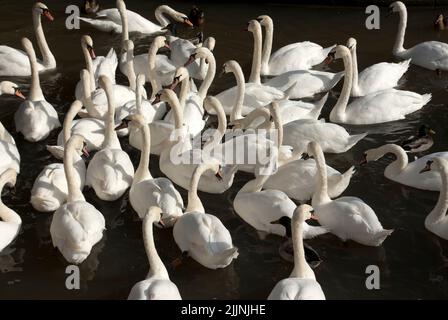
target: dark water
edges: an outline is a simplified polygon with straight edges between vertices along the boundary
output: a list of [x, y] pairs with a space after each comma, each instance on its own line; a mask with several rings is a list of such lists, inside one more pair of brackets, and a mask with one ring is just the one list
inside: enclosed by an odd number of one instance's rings
[[[331, 234], [308, 242], [319, 252], [324, 262], [314, 271], [328, 299], [392, 299], [448, 299], [448, 243], [425, 230], [423, 220], [436, 203], [438, 193], [415, 190], [387, 180], [383, 177], [383, 169], [390, 159], [385, 158], [358, 170], [345, 194], [360, 197], [373, 207], [385, 228], [394, 228], [396, 232], [379, 248], [365, 247], [352, 242], [344, 244]], [[14, 134], [22, 159], [15, 193], [4, 193], [3, 201], [22, 216], [23, 226], [17, 240], [0, 257], [0, 298], [50, 298], [125, 299], [135, 282], [145, 279], [148, 267], [142, 240], [141, 223], [129, 204], [127, 195], [115, 202], [102, 202], [92, 193], [86, 193], [87, 199], [105, 215], [107, 227], [103, 240], [95, 247], [91, 255], [81, 266], [81, 290], [65, 290], [66, 262], [57, 250], [53, 249], [49, 230], [51, 215], [34, 211], [29, 202], [30, 190], [34, 180], [45, 165], [54, 161], [45, 149], [45, 144], [55, 144], [57, 132], [53, 132], [47, 140], [39, 143], [27, 143], [20, 135]], [[288, 5], [200, 4], [206, 13], [206, 34], [217, 38], [215, 53], [219, 66], [228, 59], [238, 59], [248, 77], [252, 52], [252, 36], [242, 30], [249, 19], [268, 13], [275, 21], [274, 49], [295, 41], [310, 40], [325, 46], [345, 42], [350, 35], [358, 39], [359, 70], [376, 62], [393, 60], [391, 52], [398, 22], [398, 17], [382, 18], [380, 30], [368, 31], [364, 26], [364, 8], [303, 7]], [[224, 270], [209, 270], [190, 260], [170, 274], [185, 299], [265, 299], [277, 281], [289, 275], [293, 265], [279, 258], [278, 249], [283, 239], [272, 235], [261, 241], [254, 230], [243, 222], [233, 211], [232, 200], [239, 189], [251, 176], [246, 174], [237, 174], [233, 188], [221, 195], [200, 194], [207, 212], [216, 214], [230, 231], [240, 254], [237, 260]], [[403, 79], [401, 87], [421, 93], [433, 92], [433, 98], [430, 104], [404, 121], [376, 126], [349, 128], [352, 133], [368, 131], [370, 135], [347, 153], [327, 157], [328, 163], [339, 170], [345, 170], [358, 160], [364, 150], [391, 142], [396, 142], [413, 133], [421, 123], [429, 124], [437, 133], [437, 140], [430, 152], [447, 151], [448, 117], [446, 110], [448, 73], [438, 79], [433, 72], [412, 66]], [[53, 23], [43, 22], [47, 38], [58, 63], [57, 71], [40, 77], [46, 98], [58, 109], [61, 120], [74, 98], [74, 90], [83, 62], [79, 43], [82, 33], [92, 34], [97, 54], [104, 55], [112, 45], [118, 49], [119, 36], [101, 33], [82, 25], [80, 30], [65, 30], [65, 6], [72, 1], [46, 0], [56, 19]], [[21, 36], [33, 37], [30, 10], [32, 1], [3, 0], [1, 8], [0, 43], [20, 47]], [[448, 32], [435, 32], [430, 24], [438, 10], [430, 8], [410, 8], [405, 46], [432, 39], [448, 42]], [[166, 264], [180, 254], [173, 240], [171, 230], [155, 230], [158, 252]], [[3, 96], [0, 102], [0, 119], [10, 132], [14, 129], [12, 117], [21, 101]], [[368, 291], [365, 286], [365, 268], [371, 264], [379, 265], [381, 272], [381, 289]], [[127, 0], [127, 7], [151, 19], [158, 2]], [[211, 89], [211, 95], [235, 84], [231, 76], [216, 79]], [[339, 84], [332, 92], [324, 111], [326, 118], [341, 89]], [[138, 38], [136, 42], [137, 53], [145, 52], [150, 42], [149, 38]], [[166, 2], [187, 13], [193, 3], [188, 1]], [[123, 139], [122, 144], [137, 165], [139, 155]], [[151, 158], [151, 170], [155, 176], [159, 175], [157, 156]], [[330, 66], [335, 72], [343, 69], [341, 62]], [[102, 0], [103, 7], [113, 6], [115, 1]], [[28, 79], [12, 79], [27, 87]], [[122, 83], [125, 77], [118, 75], [118, 81]]]

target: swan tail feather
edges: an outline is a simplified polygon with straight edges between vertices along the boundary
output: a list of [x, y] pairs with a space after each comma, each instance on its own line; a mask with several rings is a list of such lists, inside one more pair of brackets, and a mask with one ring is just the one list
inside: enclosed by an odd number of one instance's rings
[[309, 115], [313, 118], [317, 120], [328, 98], [329, 94], [330, 93], [326, 93], [316, 104], [314, 108], [309, 112]]
[[309, 226], [308, 230], [307, 231], [304, 235], [304, 239], [311, 239], [316, 237], [327, 233], [331, 231], [330, 230], [324, 227], [318, 226]]
[[423, 94], [422, 97], [422, 105], [426, 105], [432, 98], [432, 94], [430, 93], [426, 93], [428, 94]]
[[376, 246], [380, 246], [388, 236], [390, 236], [394, 231], [394, 229], [385, 229], [375, 234], [373, 241], [373, 244]]
[[348, 150], [352, 148], [355, 145], [361, 140], [365, 138], [366, 137], [368, 133], [362, 133], [364, 134], [359, 134], [350, 136], [348, 139], [347, 146], [346, 144], [347, 149], [345, 150]]
[[222, 266], [227, 266], [232, 260], [237, 258], [239, 254], [238, 252], [238, 248], [234, 247], [227, 249], [222, 251], [221, 253], [217, 254], [217, 257], [218, 261], [222, 262]]
[[46, 145], [47, 152], [48, 150], [55, 158], [59, 160], [63, 160], [64, 156], [64, 148], [65, 147], [56, 145], [50, 146], [51, 145]]

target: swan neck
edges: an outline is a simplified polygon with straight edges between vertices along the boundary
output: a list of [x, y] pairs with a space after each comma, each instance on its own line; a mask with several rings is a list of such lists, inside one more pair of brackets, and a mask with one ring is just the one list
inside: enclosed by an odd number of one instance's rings
[[230, 121], [232, 121], [243, 118], [242, 113], [245, 91], [245, 81], [243, 72], [240, 66], [237, 66], [233, 71], [234, 76], [235, 76], [237, 88], [237, 94], [235, 100], [235, 104], [232, 110], [231, 116], [230, 117]]
[[34, 49], [32, 47], [27, 50], [27, 51], [31, 69], [31, 86], [30, 90], [29, 99], [31, 101], [38, 101], [45, 100], [45, 99], [42, 92], [40, 83], [38, 66]]
[[188, 94], [190, 90], [190, 81], [189, 77], [185, 77], [182, 81], [181, 84], [181, 88], [179, 94], [179, 102], [181, 107], [184, 108], [185, 108], [186, 103]]
[[142, 133], [143, 137], [143, 146], [141, 152], [139, 164], [134, 176], [133, 184], [136, 184], [144, 180], [153, 179], [149, 170], [150, 154], [150, 131], [149, 127], [145, 122], [140, 129]]
[[407, 9], [403, 9], [399, 11], [399, 20], [398, 31], [396, 37], [396, 38], [393, 49], [393, 53], [394, 55], [398, 55], [404, 52], [405, 51], [404, 46], [404, 41], [405, 33], [407, 25]]
[[352, 89], [351, 89], [353, 93], [359, 93], [358, 72], [357, 54], [356, 45], [354, 48], [349, 51], [351, 51], [352, 65], [353, 72], [352, 73]]
[[344, 73], [344, 78], [343, 87], [341, 91], [340, 95], [337, 101], [330, 114], [330, 118], [334, 119], [337, 121], [343, 122], [345, 119], [345, 113], [348, 102], [350, 97], [352, 86], [353, 67], [351, 55], [348, 49], [345, 49], [348, 51], [343, 56], [344, 69], [345, 69]]
[[42, 55], [42, 61], [45, 68], [51, 69], [56, 66], [56, 62], [54, 56], [50, 50], [44, 34], [42, 25], [41, 20], [41, 14], [33, 11], [33, 25], [35, 30], [35, 34], [38, 46]]
[[155, 17], [156, 19], [159, 23], [162, 28], [167, 26], [170, 22], [165, 16], [165, 14], [172, 15], [173, 15], [177, 12], [169, 7], [170, 6], [164, 5], [160, 5], [162, 6], [157, 7], [155, 11]]
[[218, 105], [219, 102], [213, 104], [213, 109], [214, 109], [218, 119], [218, 126], [211, 139], [211, 140], [207, 141], [203, 148], [204, 152], [207, 152], [211, 150], [219, 145], [226, 132], [227, 126], [227, 120], [226, 115], [221, 105]]
[[122, 27], [121, 42], [122, 47], [123, 45], [125, 42], [125, 41], [129, 40], [129, 33], [128, 20], [126, 6], [125, 8], [124, 1], [122, 6], [121, 4], [118, 8], [121, 20]]
[[205, 213], [205, 210], [201, 201], [197, 193], [198, 185], [201, 177], [204, 172], [210, 169], [210, 165], [200, 165], [198, 166], [197, 166], [193, 174], [192, 178], [190, 182], [190, 187], [188, 193], [188, 203], [187, 207], [186, 212], [193, 212], [193, 211]]
[[120, 143], [117, 135], [115, 129], [115, 100], [114, 93], [112, 89], [109, 85], [106, 85], [104, 89], [106, 94], [108, 105], [108, 110], [107, 115], [105, 121], [105, 140], [104, 138], [103, 148], [112, 148], [117, 149], [115, 148], [121, 149]]
[[96, 88], [94, 76], [92, 59], [86, 45], [84, 43], [82, 46], [82, 49], [86, 64], [86, 68], [89, 74], [90, 86], [90, 91], [88, 92], [94, 91]]
[[64, 170], [66, 178], [68, 188], [68, 192], [67, 203], [78, 201], [86, 201], [80, 189], [80, 185], [78, 185], [76, 177], [76, 171], [73, 163], [74, 161], [74, 155], [76, 151], [74, 145], [75, 139], [71, 139], [67, 144], [64, 149]]
[[398, 175], [407, 167], [408, 163], [408, 156], [402, 148], [397, 145], [391, 144], [387, 144], [377, 149], [377, 157], [379, 158], [391, 152], [397, 159], [391, 163], [386, 167], [385, 172], [386, 176], [394, 176]]
[[310, 274], [310, 269], [312, 273], [312, 271], [307, 262], [305, 256], [303, 241], [303, 226], [299, 219], [294, 219], [293, 217], [292, 224], [292, 238], [294, 254], [294, 267], [290, 277], [299, 278], [309, 278], [307, 274]]
[[8, 181], [7, 180], [7, 175], [6, 171], [5, 171], [0, 178], [0, 221], [2, 221], [5, 223], [10, 223], [21, 224], [21, 219], [19, 215], [14, 211], [8, 207], [4, 204], [1, 198], [1, 192]]
[[81, 103], [74, 103], [70, 108], [67, 113], [64, 120], [63, 127], [63, 133], [64, 145], [67, 145], [71, 135], [71, 130], [73, 121], [77, 114], [81, 109]]
[[[158, 255], [154, 240], [153, 228], [153, 224], [155, 221], [150, 211], [148, 214], [151, 216], [145, 218], [143, 222], [143, 237], [145, 249], [150, 267], [148, 278], [155, 276], [167, 279], [169, 279], [169, 275], [159, 255]], [[154, 208], [154, 207], [149, 210], [161, 210], [158, 208]]]
[[256, 27], [253, 33], [254, 46], [252, 64], [251, 73], [249, 78], [249, 82], [255, 83], [257, 84], [261, 84], [260, 71], [261, 73], [261, 44], [262, 40], [261, 27]]
[[134, 55], [133, 50], [130, 50], [127, 54], [126, 65], [127, 71], [127, 76], [129, 84], [129, 86], [135, 93], [136, 87], [136, 76], [134, 66], [134, 62], [133, 64], [134, 59]]
[[161, 90], [162, 90], [161, 84], [159, 84], [157, 80], [156, 67], [156, 55], [158, 50], [157, 46], [153, 43], [150, 47], [149, 51], [148, 52], [148, 69], [149, 79], [151, 86], [152, 90], [151, 99], [154, 99], [155, 95]]
[[273, 39], [273, 32], [274, 26], [273, 28], [273, 23], [270, 19], [266, 22], [265, 29], [265, 38], [263, 46], [262, 55], [262, 60], [261, 65], [262, 63], [262, 68], [265, 72], [268, 70], [269, 60], [271, 55]]
[[271, 176], [267, 174], [266, 175], [262, 175], [260, 174], [254, 179], [248, 182], [241, 188], [240, 192], [247, 193], [251, 193], [260, 192], [262, 189], [265, 183], [268, 179]]
[[202, 102], [204, 100], [211, 85], [214, 79], [216, 71], [216, 61], [213, 54], [211, 52], [206, 58], [209, 64], [207, 72], [203, 82], [202, 83], [198, 91], [198, 94]]
[[444, 160], [439, 171], [441, 178], [441, 187], [438, 200], [436, 205], [429, 215], [425, 218], [425, 224], [434, 224], [438, 222], [445, 217], [448, 207], [448, 165]]
[[328, 194], [327, 175], [327, 170], [325, 162], [325, 157], [319, 145], [314, 148], [314, 155], [316, 163], [317, 171], [317, 182], [315, 192], [313, 196], [313, 204], [316, 200], [320, 204], [331, 201]]

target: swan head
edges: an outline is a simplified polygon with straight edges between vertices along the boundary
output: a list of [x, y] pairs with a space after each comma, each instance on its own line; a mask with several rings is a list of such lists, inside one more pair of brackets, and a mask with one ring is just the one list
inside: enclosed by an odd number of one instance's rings
[[376, 161], [380, 159], [380, 158], [384, 156], [383, 148], [381, 147], [379, 148], [370, 149], [364, 152], [362, 160], [361, 159], [360, 165], [363, 165], [369, 162]]
[[211, 51], [207, 48], [203, 47], [200, 47], [196, 49], [195, 50], [190, 56], [188, 60], [184, 65], [184, 67], [185, 67], [192, 63], [197, 59], [202, 58], [208, 63], [211, 58], [213, 58], [213, 55]]
[[141, 128], [147, 124], [143, 115], [141, 114], [132, 114], [123, 119], [121, 123], [117, 128], [116, 126], [115, 130], [118, 130], [132, 126], [136, 128]]
[[238, 62], [234, 60], [230, 60], [226, 62], [225, 62], [222, 67], [222, 71], [221, 74], [232, 72], [234, 72], [239, 69], [241, 70], [241, 68]]
[[171, 90], [174, 90], [178, 84], [182, 82], [184, 80], [189, 78], [189, 73], [186, 67], [179, 67], [176, 71], [171, 84], [170, 87]]
[[71, 146], [79, 153], [85, 156], [85, 157], [89, 157], [89, 152], [87, 148], [87, 144], [84, 137], [83, 136], [78, 134], [75, 134], [71, 136], [69, 140]]
[[254, 33], [260, 33], [261, 35], [261, 28], [260, 24], [257, 20], [253, 19], [254, 20], [250, 20], [247, 24], [246, 31], [248, 31]]
[[23, 99], [27, 99], [25, 97], [20, 90], [17, 84], [14, 83], [10, 81], [4, 81], [0, 82], [0, 95], [5, 94], [14, 95]]
[[259, 15], [256, 20], [260, 23], [260, 25], [264, 27], [268, 26], [273, 25], [273, 22], [271, 18], [267, 15]]
[[301, 223], [307, 220], [314, 218], [314, 210], [312, 206], [306, 204], [302, 204], [296, 208], [293, 214], [293, 222], [296, 221], [300, 222]]
[[313, 141], [309, 142], [307, 147], [307, 151], [304, 158], [305, 159], [313, 157], [315, 157], [320, 153], [322, 153], [322, 150], [320, 146], [317, 142]]
[[143, 224], [146, 225], [151, 225], [152, 223], [156, 223], [160, 225], [161, 227], [165, 227], [162, 217], [162, 210], [160, 207], [152, 206], [148, 209], [148, 210], [143, 220]]
[[153, 41], [152, 46], [156, 47], [158, 49], [165, 47], [170, 48], [169, 46], [169, 42], [168, 42], [166, 37], [164, 36], [157, 36]]
[[95, 59], [96, 56], [94, 50], [93, 46], [93, 42], [92, 38], [88, 35], [83, 35], [81, 38], [81, 45], [82, 47], [87, 49], [92, 59]]
[[213, 51], [215, 47], [216, 43], [216, 39], [214, 37], [210, 36], [211, 37], [206, 38], [203, 44], [203, 46], [207, 48], [211, 51]]
[[347, 42], [346, 46], [352, 51], [352, 50], [356, 49], [357, 43], [356, 39], [351, 37], [351, 38], [348, 39]]
[[431, 160], [429, 160], [427, 161], [425, 167], [418, 173], [422, 173], [433, 170], [436, 170], [442, 173], [447, 171], [448, 169], [448, 161], [445, 159], [441, 157], [436, 157]]
[[50, 12], [48, 7], [44, 4], [40, 2], [36, 2], [33, 8], [33, 11], [40, 15], [44, 15], [49, 21], [53, 21], [54, 19], [54, 18]]
[[117, 0], [116, 2], [116, 6], [119, 11], [126, 12], [126, 8], [125, 1], [123, 0]]
[[406, 7], [404, 3], [400, 1], [395, 1], [397, 2], [393, 2], [389, 7], [389, 12], [392, 13], [401, 12], [406, 11]]
[[125, 40], [122, 47], [122, 53], [124, 54], [128, 53], [132, 53], [134, 49], [134, 42], [131, 40]]

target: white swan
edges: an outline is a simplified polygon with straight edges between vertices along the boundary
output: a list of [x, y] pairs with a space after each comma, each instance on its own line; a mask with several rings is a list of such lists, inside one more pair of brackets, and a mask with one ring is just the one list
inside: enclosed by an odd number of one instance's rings
[[316, 280], [315, 274], [305, 259], [305, 252], [303, 244], [304, 234], [304, 226], [308, 224], [304, 221], [311, 218], [312, 207], [305, 204], [295, 208], [291, 222], [293, 249], [294, 247], [294, 269], [289, 277], [278, 282], [269, 295], [267, 300], [325, 300], [325, 296], [320, 285]]
[[381, 123], [404, 119], [406, 115], [414, 112], [420, 109], [431, 100], [431, 94], [426, 94], [422, 95], [409, 91], [390, 89], [385, 90], [366, 95], [355, 100], [348, 104], [352, 85], [353, 67], [351, 55], [349, 49], [343, 45], [338, 45], [335, 50], [334, 57], [343, 59], [345, 70], [352, 70], [352, 72], [346, 72], [343, 88], [336, 104], [333, 108], [330, 114], [330, 121], [338, 123], [344, 123], [356, 125], [361, 125]]
[[[17, 236], [21, 226], [22, 221], [19, 215], [14, 211], [6, 206], [2, 201], [0, 196], [0, 252], [2, 252]], [[13, 187], [16, 183], [17, 172], [12, 169], [8, 169], [0, 174], [0, 194], [3, 190], [5, 185], [6, 184]]]
[[393, 231], [384, 229], [378, 219], [373, 209], [360, 199], [356, 197], [342, 197], [335, 200], [330, 199], [328, 192], [327, 176], [325, 164], [325, 159], [321, 147], [316, 142], [310, 142], [308, 148], [308, 153], [314, 156], [318, 168], [317, 181], [317, 187], [312, 198], [312, 205], [319, 222], [324, 227], [328, 229], [343, 241], [352, 240], [364, 245], [371, 246], [380, 246], [383, 242]]
[[[36, 179], [31, 190], [31, 197], [30, 201], [34, 209], [41, 212], [49, 212], [57, 210], [67, 199], [68, 189], [63, 163], [53, 163], [45, 166]], [[71, 150], [74, 152], [68, 154], [72, 159], [73, 166], [75, 170], [75, 174], [76, 184], [79, 185], [81, 192], [84, 187], [86, 171], [86, 166], [80, 154], [82, 151], [86, 156], [88, 153], [82, 145], [80, 149]], [[66, 115], [63, 126], [63, 132], [65, 143], [66, 144], [70, 137], [72, 124], [73, 119], [82, 107], [82, 103], [76, 100], [71, 106]], [[60, 147], [62, 155], [65, 152]]]
[[[216, 135], [211, 143], [205, 146], [203, 150], [187, 148], [185, 149], [184, 144], [181, 140], [171, 139], [164, 149], [160, 154], [159, 165], [161, 171], [176, 184], [185, 189], [189, 188], [193, 174], [197, 166], [203, 162], [219, 164], [223, 162], [213, 157], [213, 148], [221, 141], [226, 129], [226, 120], [225, 115], [220, 108], [219, 101], [218, 103], [211, 97], [206, 97], [207, 108], [214, 108], [218, 115], [219, 126]], [[232, 165], [226, 168], [223, 175], [219, 177], [208, 173], [204, 174], [198, 184], [197, 188], [202, 191], [210, 193], [222, 193], [232, 186], [237, 167]], [[172, 108], [175, 121], [175, 130], [182, 135], [183, 127], [183, 111], [178, 100], [173, 91], [166, 89], [161, 92], [160, 99], [170, 104]]]
[[383, 62], [374, 64], [366, 68], [358, 74], [357, 51], [357, 42], [355, 38], [348, 38], [347, 45], [351, 53], [353, 68], [351, 96], [356, 97], [363, 96], [386, 89], [390, 89], [397, 86], [398, 82], [403, 75], [408, 70], [411, 59], [398, 63], [393, 63]]
[[424, 190], [437, 191], [441, 190], [442, 183], [440, 174], [436, 171], [432, 171], [419, 174], [419, 172], [426, 162], [435, 158], [440, 157], [448, 160], [448, 152], [441, 152], [429, 154], [417, 159], [414, 161], [409, 163], [408, 156], [404, 149], [397, 145], [393, 144], [387, 144], [380, 147], [368, 150], [364, 154], [363, 162], [369, 162], [378, 160], [387, 154], [392, 153], [396, 158], [396, 160], [389, 164], [384, 171], [384, 176], [391, 180], [405, 185]]
[[26, 38], [22, 38], [22, 44], [28, 56], [31, 67], [31, 87], [28, 99], [23, 102], [19, 107], [14, 116], [16, 131], [22, 133], [26, 140], [34, 142], [40, 141], [46, 138], [52, 130], [61, 126], [57, 113], [53, 106], [46, 101], [40, 86], [38, 68], [35, 54], [32, 43]]
[[105, 220], [102, 214], [92, 205], [86, 201], [75, 178], [76, 173], [73, 167], [73, 157], [70, 156], [76, 149], [82, 148], [84, 142], [82, 136], [76, 135], [72, 135], [68, 142], [64, 152], [64, 170], [68, 187], [68, 193], [67, 202], [63, 205], [54, 213], [50, 227], [50, 232], [52, 240], [53, 246], [58, 248], [68, 263], [81, 264], [89, 255], [93, 246], [101, 240], [105, 229]]
[[397, 1], [390, 5], [390, 12], [398, 12], [400, 19], [398, 30], [394, 46], [392, 51], [393, 55], [403, 59], [411, 59], [411, 63], [427, 69], [439, 71], [444, 70], [448, 70], [448, 44], [443, 42], [435, 41], [428, 41], [420, 43], [408, 49], [404, 49], [404, 39], [407, 23], [407, 9], [403, 2]]
[[121, 197], [130, 186], [134, 175], [134, 168], [128, 154], [122, 150], [115, 129], [115, 101], [113, 89], [111, 81], [105, 76], [101, 76], [99, 80], [100, 85], [106, 93], [109, 108], [108, 117], [106, 121], [105, 136], [104, 142], [101, 150], [94, 155], [87, 168], [86, 185], [93, 187], [97, 196], [101, 199], [107, 201], [114, 201]]
[[425, 227], [430, 231], [443, 239], [448, 240], [448, 218], [446, 214], [448, 207], [448, 161], [444, 158], [439, 157], [435, 157], [434, 159], [428, 161], [426, 167], [419, 172], [435, 171], [439, 171], [441, 177], [442, 183], [438, 200], [436, 205], [426, 218], [425, 221]]
[[[293, 43], [283, 47], [271, 54], [273, 38], [273, 20], [267, 15], [260, 15], [257, 19], [261, 26], [265, 27], [265, 40], [263, 48], [263, 54], [261, 74], [265, 76], [272, 76], [279, 75], [286, 72], [296, 70], [305, 70], [309, 69], [313, 66], [319, 64], [324, 61], [328, 54], [334, 46], [324, 48], [319, 45], [309, 41]], [[251, 83], [254, 79], [250, 79]]]
[[182, 252], [183, 257], [188, 255], [202, 265], [210, 269], [225, 268], [238, 256], [238, 249], [233, 246], [231, 234], [217, 217], [206, 213], [200, 199], [197, 194], [197, 186], [202, 174], [209, 170], [219, 175], [219, 164], [203, 163], [196, 168], [192, 177], [188, 195], [188, 205], [186, 211], [182, 216], [178, 218], [173, 228], [173, 235], [176, 243]]
[[[53, 21], [53, 17], [46, 5], [40, 2], [36, 2], [32, 8], [33, 26], [38, 46], [42, 55], [42, 61], [36, 61], [36, 72], [41, 72], [54, 69], [56, 68], [56, 61], [47, 43], [43, 30], [41, 22], [41, 16], [44, 15], [48, 20]], [[26, 52], [6, 46], [0, 46], [0, 76], [29, 76], [32, 74], [28, 57]]]
[[[275, 234], [281, 236], [286, 236], [286, 230], [284, 226], [279, 224], [270, 223], [277, 220], [284, 216], [292, 218], [294, 211], [297, 207], [293, 201], [282, 191], [273, 189], [268, 189], [262, 190], [265, 183], [270, 175], [260, 175], [245, 184], [238, 192], [233, 201], [233, 205], [236, 212], [245, 222], [249, 224], [257, 230], [270, 234]], [[325, 228], [311, 226], [303, 221], [304, 238], [309, 239], [328, 232]]]
[[[166, 32], [163, 28], [169, 24], [169, 20], [164, 15], [169, 15], [175, 22], [185, 23], [190, 26], [193, 26], [186, 15], [177, 11], [166, 5], [160, 5], [155, 11], [155, 17], [159, 24], [156, 24], [148, 20], [137, 13], [127, 9], [126, 12], [128, 19], [129, 32], [133, 33], [134, 32], [149, 35]], [[97, 12], [95, 19], [83, 17], [78, 18], [95, 28], [101, 31], [120, 33], [122, 32], [122, 22], [118, 8], [125, 5], [123, 0], [117, 0], [116, 3], [117, 8], [105, 9]]]
[[156, 206], [161, 208], [163, 215], [161, 219], [164, 226], [169, 227], [173, 225], [175, 220], [183, 213], [184, 204], [180, 194], [175, 188], [172, 182], [165, 177], [153, 178], [149, 170], [150, 152], [150, 131], [144, 118], [140, 115], [132, 115], [128, 117], [136, 128], [137, 126], [143, 136], [143, 148], [141, 152], [139, 164], [133, 179], [129, 194], [130, 204], [142, 220], [146, 214], [149, 207]]
[[128, 297], [128, 300], [182, 300], [177, 286], [171, 281], [167, 270], [159, 256], [154, 242], [153, 229], [153, 223], [158, 223], [161, 219], [163, 214], [161, 209], [157, 207], [151, 206], [145, 215], [143, 221], [143, 237], [145, 248], [149, 263], [150, 269], [146, 278], [146, 279], [139, 282], [134, 285]]

